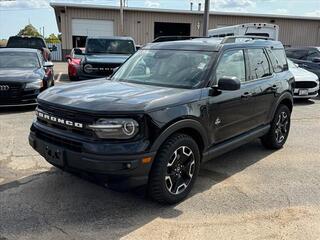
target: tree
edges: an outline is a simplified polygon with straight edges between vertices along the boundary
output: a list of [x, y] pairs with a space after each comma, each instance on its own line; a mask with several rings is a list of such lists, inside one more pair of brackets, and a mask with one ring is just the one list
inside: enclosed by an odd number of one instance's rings
[[21, 29], [17, 35], [18, 36], [29, 36], [38, 37], [42, 35], [37, 31], [37, 29], [31, 24], [26, 25], [23, 29]]
[[51, 34], [50, 34], [48, 38], [45, 39], [47, 43], [54, 43], [52, 44], [60, 43], [61, 42], [58, 36], [53, 33]]

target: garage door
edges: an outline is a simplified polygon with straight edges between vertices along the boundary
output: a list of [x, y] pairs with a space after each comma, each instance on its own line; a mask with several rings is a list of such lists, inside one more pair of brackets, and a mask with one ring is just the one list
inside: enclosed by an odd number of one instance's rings
[[100, 20], [80, 19], [72, 19], [72, 35], [75, 36], [91, 36], [95, 37], [100, 36], [112, 36], [114, 35], [113, 28], [113, 21], [105, 20]]

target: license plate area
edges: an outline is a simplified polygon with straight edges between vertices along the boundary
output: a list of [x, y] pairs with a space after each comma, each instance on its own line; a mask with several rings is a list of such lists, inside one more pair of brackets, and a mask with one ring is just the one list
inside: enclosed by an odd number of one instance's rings
[[302, 96], [307, 96], [308, 94], [308, 89], [300, 89], [299, 91], [299, 95]]
[[45, 144], [44, 147], [44, 154], [47, 161], [53, 164], [61, 166], [64, 166], [64, 151], [60, 148], [50, 144]]

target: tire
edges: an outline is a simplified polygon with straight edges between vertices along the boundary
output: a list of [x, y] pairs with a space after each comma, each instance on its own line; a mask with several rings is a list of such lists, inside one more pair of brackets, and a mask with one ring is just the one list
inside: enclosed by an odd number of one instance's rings
[[166, 140], [159, 150], [152, 167], [149, 178], [148, 191], [148, 195], [154, 200], [160, 203], [167, 204], [172, 204], [177, 203], [185, 199], [191, 190], [199, 172], [200, 162], [200, 154], [198, 145], [193, 138], [185, 134], [174, 134]]
[[288, 137], [290, 128], [291, 118], [291, 113], [289, 109], [286, 105], [281, 104], [278, 108], [271, 123], [271, 127], [268, 133], [261, 138], [261, 141], [264, 146], [269, 149], [278, 149], [282, 148], [286, 141]]

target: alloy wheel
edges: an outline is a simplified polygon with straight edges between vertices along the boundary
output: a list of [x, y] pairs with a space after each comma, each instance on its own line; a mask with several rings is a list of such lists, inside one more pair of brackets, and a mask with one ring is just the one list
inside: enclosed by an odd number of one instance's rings
[[281, 112], [278, 117], [278, 120], [276, 124], [275, 130], [275, 134], [276, 140], [279, 144], [283, 142], [285, 140], [288, 133], [289, 120], [288, 116], [286, 112]]

